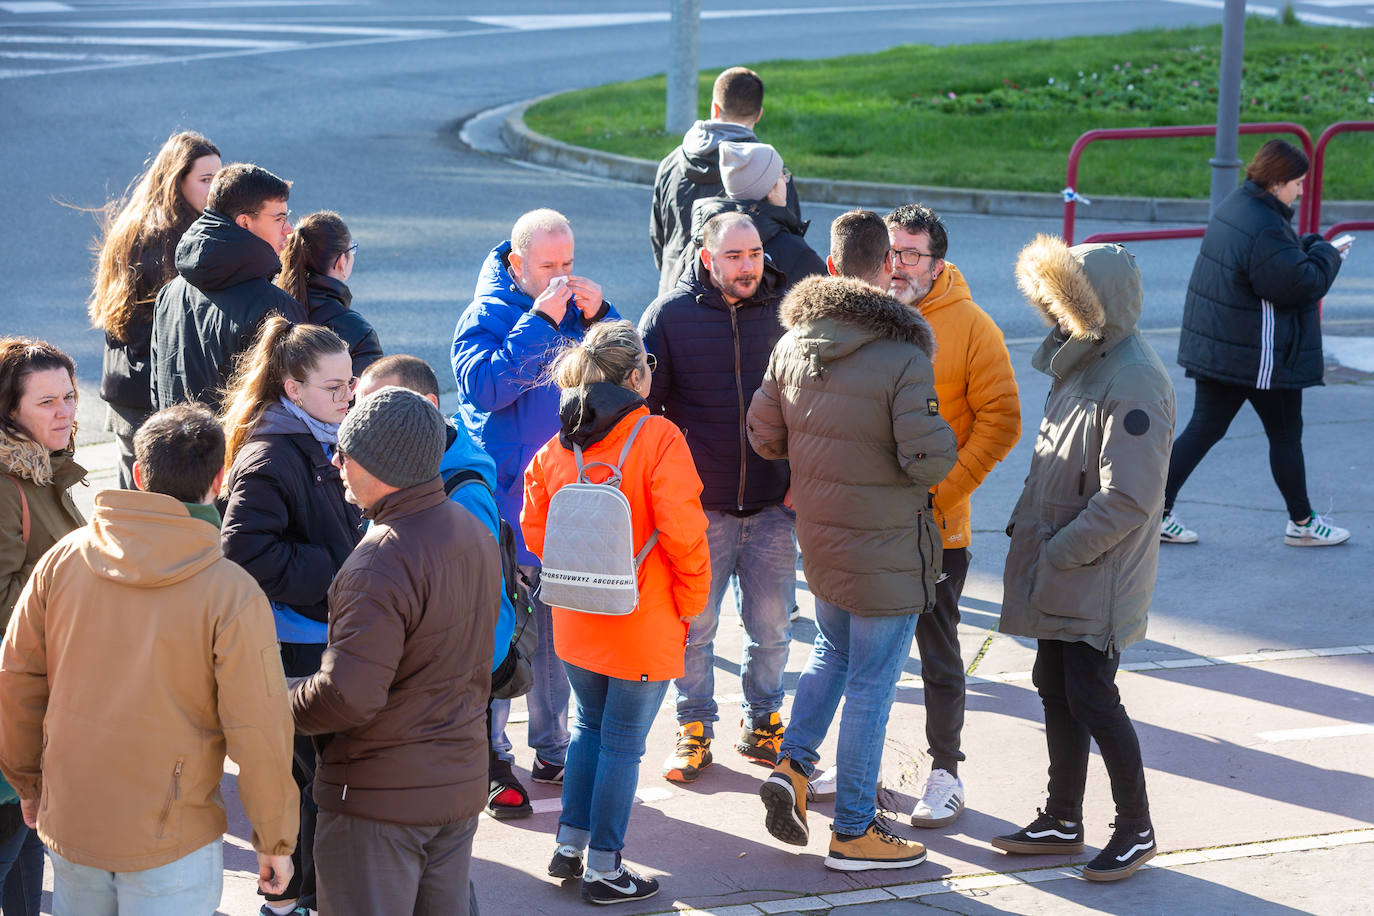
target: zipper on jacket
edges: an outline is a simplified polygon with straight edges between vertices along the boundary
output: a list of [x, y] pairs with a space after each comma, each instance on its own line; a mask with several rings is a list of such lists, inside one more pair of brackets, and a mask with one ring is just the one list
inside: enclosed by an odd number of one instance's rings
[[743, 504], [745, 491], [748, 447], [747, 438], [746, 409], [742, 379], [742, 361], [737, 308], [736, 304], [727, 304], [731, 317], [734, 352], [734, 369], [739, 409], [740, 471], [737, 499], [737, 509], [742, 512], [745, 508]]
[[1081, 451], [1081, 463], [1078, 487], [1078, 495], [1082, 497], [1085, 493], [1088, 440], [1089, 427], [1095, 424], [1096, 416], [1096, 404], [1092, 405], [1090, 415], [1083, 428]]
[[164, 836], [167, 822], [170, 816], [173, 803], [180, 800], [180, 778], [184, 764], [184, 758], [178, 758], [174, 767], [172, 775], [172, 780], [164, 806], [160, 815], [155, 836], [160, 839]]

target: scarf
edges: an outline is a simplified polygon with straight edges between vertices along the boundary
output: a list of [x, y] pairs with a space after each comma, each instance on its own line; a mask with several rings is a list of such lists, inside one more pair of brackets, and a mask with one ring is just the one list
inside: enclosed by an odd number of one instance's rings
[[325, 448], [326, 454], [332, 454], [333, 448], [337, 446], [337, 441], [340, 424], [325, 423], [313, 417], [283, 395], [279, 400], [284, 409], [290, 414], [304, 423], [309, 433]]

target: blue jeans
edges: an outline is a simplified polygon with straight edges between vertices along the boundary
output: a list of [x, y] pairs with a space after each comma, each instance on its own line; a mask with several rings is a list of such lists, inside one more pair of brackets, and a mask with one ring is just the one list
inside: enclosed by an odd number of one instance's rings
[[587, 865], [597, 871], [613, 871], [617, 864], [635, 796], [640, 765], [651, 724], [666, 695], [669, 681], [635, 681], [610, 677], [565, 663], [576, 704], [576, 717], [567, 754], [562, 793], [562, 810], [559, 823], [558, 842], [589, 849]]
[[112, 872], [73, 863], [50, 851], [54, 872], [54, 916], [208, 916], [218, 908], [222, 894], [223, 874], [222, 840], [217, 838], [206, 846], [166, 865], [142, 871]]
[[836, 832], [854, 835], [863, 834], [876, 818], [874, 801], [889, 714], [902, 668], [909, 654], [919, 615], [864, 618], [817, 598], [815, 607], [818, 630], [811, 654], [800, 676], [780, 756], [793, 759], [810, 776], [819, 758], [817, 749], [826, 736], [842, 697], [846, 701], [841, 719], [836, 763], [838, 768], [833, 827]]
[[17, 801], [5, 807], [3, 821], [10, 834], [0, 845], [0, 879], [3, 883], [3, 911], [6, 916], [39, 916], [43, 889], [44, 847], [36, 832], [23, 823]]
[[[570, 688], [567, 676], [554, 648], [552, 615], [550, 607], [533, 596], [539, 581], [540, 566], [522, 566], [522, 570], [531, 583], [530, 598], [537, 629], [537, 646], [531, 662], [534, 679], [531, 692], [525, 697], [529, 716], [527, 735], [529, 745], [544, 762], [563, 765], [569, 744], [568, 711]], [[512, 745], [505, 732], [510, 710], [510, 700], [491, 700], [491, 747], [497, 756], [509, 762], [513, 761]]]
[[691, 622], [684, 656], [684, 675], [675, 681], [677, 694], [676, 709], [678, 723], [703, 722], [705, 736], [713, 737], [713, 725], [719, 718], [714, 693], [714, 640], [718, 627], [720, 607], [726, 589], [733, 581], [735, 598], [746, 636], [740, 672], [747, 728], [767, 722], [771, 714], [781, 708], [784, 699], [783, 678], [791, 636], [790, 612], [796, 581], [795, 513], [779, 504], [743, 518], [719, 511], [706, 510], [712, 579], [705, 610]]

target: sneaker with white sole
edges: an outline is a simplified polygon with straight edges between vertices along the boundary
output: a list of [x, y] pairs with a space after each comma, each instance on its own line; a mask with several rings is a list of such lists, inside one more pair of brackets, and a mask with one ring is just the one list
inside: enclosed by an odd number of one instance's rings
[[1160, 527], [1160, 543], [1192, 544], [1198, 542], [1198, 536], [1196, 532], [1186, 528], [1175, 514], [1171, 512], [1163, 517]]
[[1087, 880], [1099, 882], [1117, 881], [1130, 877], [1147, 861], [1155, 856], [1157, 849], [1153, 827], [1148, 825], [1142, 830], [1135, 828], [1117, 828], [1114, 822], [1114, 833], [1108, 845], [1089, 863], [1082, 868], [1082, 876]]
[[560, 844], [554, 854], [548, 867], [548, 875], [557, 879], [567, 880], [581, 877], [584, 871], [584, 851], [570, 844]]
[[898, 869], [912, 867], [922, 864], [926, 859], [926, 850], [922, 843], [896, 835], [882, 817], [877, 817], [865, 833], [855, 837], [834, 833], [824, 865], [829, 869], [841, 871], [859, 871], [875, 869]]
[[765, 825], [771, 835], [789, 845], [805, 846], [809, 838], [806, 809], [808, 778], [789, 758], [783, 758], [776, 766], [773, 771], [760, 787], [760, 796], [766, 808]]
[[838, 766], [832, 766], [823, 771], [816, 770], [807, 786], [806, 795], [808, 802], [833, 799], [836, 795]]
[[990, 841], [993, 847], [1007, 853], [1032, 855], [1043, 854], [1055, 855], [1081, 853], [1084, 849], [1084, 830], [1081, 823], [1067, 823], [1040, 810], [1035, 821], [1014, 833], [995, 837]]
[[659, 884], [656, 879], [640, 875], [621, 864], [614, 872], [601, 873], [587, 867], [583, 872], [582, 897], [587, 902], [595, 904], [612, 904], [627, 901], [646, 899], [657, 894], [659, 890]]
[[965, 807], [965, 789], [961, 779], [941, 767], [932, 770], [920, 799], [916, 804], [910, 820], [913, 827], [934, 828], [945, 826], [953, 822]]
[[1332, 525], [1328, 519], [1314, 513], [1306, 523], [1300, 525], [1289, 519], [1286, 528], [1284, 542], [1287, 546], [1304, 547], [1331, 546], [1343, 543], [1351, 537], [1348, 530]]

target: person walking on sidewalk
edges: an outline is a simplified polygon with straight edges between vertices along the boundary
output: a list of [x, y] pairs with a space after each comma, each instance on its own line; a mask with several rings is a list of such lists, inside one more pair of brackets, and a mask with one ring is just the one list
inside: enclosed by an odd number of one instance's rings
[[784, 331], [777, 316], [782, 274], [765, 260], [758, 231], [747, 214], [733, 212], [720, 215], [705, 225], [701, 255], [671, 293], [652, 302], [639, 324], [647, 350], [658, 359], [647, 400], [650, 411], [663, 414], [683, 430], [704, 488], [701, 501], [709, 521], [711, 588], [705, 611], [693, 620], [687, 643], [684, 674], [676, 681], [678, 736], [675, 750], [664, 763], [664, 777], [673, 782], [692, 782], [714, 761], [710, 749], [718, 714], [714, 688], [714, 644], [723, 596], [732, 583], [746, 639], [740, 671], [745, 717], [737, 750], [749, 760], [768, 766], [775, 764], [784, 728], [780, 714], [784, 698], [783, 677], [791, 636], [790, 611], [796, 575], [795, 515], [786, 504], [789, 482], [787, 461], [764, 459], [749, 449], [746, 438], [746, 408], [763, 377], [771, 350]]
[[238, 764], [237, 781], [257, 857], [259, 889], [279, 894], [291, 879], [298, 811], [291, 775], [292, 726], [269, 604], [250, 575], [222, 555], [214, 500], [223, 479], [224, 435], [214, 416], [199, 406], [183, 405], [155, 413], [135, 432], [135, 491], [109, 489], [96, 494], [93, 521], [68, 535], [42, 557], [18, 602], [0, 651], [0, 767], [21, 797], [24, 815], [51, 849], [55, 914], [157, 913], [210, 914], [220, 905], [223, 881], [222, 839], [228, 825], [220, 788], [227, 754]]
[[1052, 380], [1024, 488], [1006, 529], [1011, 541], [1006, 561], [1000, 632], [1038, 640], [1033, 679], [1043, 704], [1049, 760], [1048, 799], [1036, 820], [1018, 831], [992, 839], [992, 846], [1011, 854], [1064, 854], [1084, 850], [1083, 805], [1090, 745], [1095, 740], [1107, 769], [1117, 812], [1109, 844], [1082, 871], [1092, 881], [1116, 881], [1131, 875], [1156, 852], [1139, 741], [1114, 683], [1123, 650], [1143, 637], [1156, 578], [1165, 473], [1175, 419], [1174, 391], [1159, 357], [1137, 329], [1144, 294], [1134, 257], [1119, 244], [1068, 246], [1059, 238], [1041, 234], [1019, 254], [1015, 275], [1022, 293], [1053, 327], [1031, 362]]
[[[619, 490], [628, 500], [634, 545], [657, 539], [638, 569], [638, 606], [629, 614], [613, 616], [554, 607], [554, 639], [571, 683], [577, 711], [564, 778], [556, 849], [547, 872], [560, 879], [582, 878], [583, 899], [600, 904], [647, 898], [658, 892], [658, 881], [632, 872], [621, 859], [647, 735], [672, 678], [682, 675], [688, 624], [706, 605], [711, 573], [706, 520], [700, 505], [701, 485], [682, 431], [662, 417], [652, 417], [645, 403], [654, 366], [630, 322], [602, 322], [560, 356], [551, 373], [561, 391], [560, 432], [538, 452], [525, 474], [523, 525], [529, 550], [543, 557], [550, 502], [560, 488], [578, 481], [582, 467], [599, 462], [619, 468]], [[597, 482], [606, 472], [599, 470], [586, 478]]]
[[910, 819], [913, 826], [933, 828], [951, 824], [965, 808], [966, 790], [957, 768], [965, 758], [960, 743], [965, 714], [965, 679], [958, 634], [959, 604], [970, 563], [972, 493], [1010, 452], [1021, 435], [1021, 410], [1013, 367], [999, 326], [973, 300], [963, 274], [946, 258], [948, 233], [938, 214], [922, 204], [910, 204], [894, 210], [886, 216], [890, 242], [891, 294], [926, 319], [935, 335], [934, 373], [941, 414], [957, 435], [958, 459], [953, 471], [933, 489], [934, 516], [943, 541], [942, 569], [933, 612], [920, 616], [916, 631], [931, 770]]
[[314, 791], [319, 813], [314, 850], [321, 912], [334, 916], [394, 914], [465, 916], [475, 911], [475, 895], [469, 877], [472, 842], [486, 795], [486, 707], [491, 685], [490, 665], [501, 585], [501, 567], [496, 541], [472, 514], [447, 498], [438, 470], [445, 446], [444, 419], [426, 399], [409, 390], [387, 386], [358, 402], [340, 426], [334, 458], [349, 494], [372, 524], [336, 576], [329, 592], [329, 639], [320, 671], [293, 684], [291, 705], [298, 733], [316, 736], [318, 759]]
[[124, 200], [113, 202], [105, 208], [104, 235], [97, 255], [94, 287], [89, 302], [90, 323], [104, 333], [105, 343], [101, 380], [101, 398], [107, 403], [106, 429], [115, 434], [119, 449], [119, 486], [132, 490], [133, 434], [137, 427], [152, 412], [149, 365], [154, 301], [159, 290], [177, 275], [174, 256], [182, 234], [205, 210], [210, 184], [221, 166], [220, 151], [209, 139], [197, 133], [184, 131], [171, 134], [143, 174], [134, 180]]
[[930, 510], [930, 491], [956, 463], [956, 436], [940, 415], [930, 359], [936, 344], [928, 323], [916, 312], [868, 284], [849, 279], [809, 277], [794, 287], [782, 304], [781, 317], [789, 332], [778, 343], [748, 413], [748, 437], [760, 456], [790, 460], [799, 539], [807, 581], [816, 601], [817, 637], [798, 683], [790, 721], [775, 768], [761, 788], [769, 833], [787, 844], [808, 844], [807, 786], [826, 735], [842, 698], [834, 822], [826, 868], [847, 871], [906, 868], [925, 861], [924, 846], [899, 835], [876, 812], [874, 801], [888, 717], [919, 617], [934, 608], [941, 559], [939, 534]]
[[1324, 363], [1320, 303], [1333, 284], [1349, 246], [1338, 249], [1315, 232], [1298, 237], [1291, 226], [1293, 207], [1310, 164], [1303, 151], [1277, 138], [1264, 144], [1247, 167], [1245, 182], [1223, 200], [1210, 219], [1188, 286], [1177, 358], [1195, 383], [1193, 414], [1171, 453], [1159, 538], [1166, 543], [1196, 543], [1199, 535], [1186, 527], [1174, 512], [1178, 492], [1210, 449], [1223, 438], [1241, 407], [1248, 401], [1259, 416], [1269, 443], [1269, 466], [1289, 513], [1283, 543], [1299, 547], [1330, 546], [1345, 542], [1351, 534], [1313, 511], [1308, 494], [1302, 439], [1302, 401], [1304, 388], [1323, 384]]
[[[572, 274], [576, 241], [566, 216], [547, 208], [523, 213], [512, 228], [511, 238], [490, 251], [479, 273], [474, 296], [456, 325], [451, 360], [458, 390], [459, 414], [469, 433], [496, 463], [496, 498], [501, 517], [513, 522], [521, 571], [530, 587], [539, 641], [531, 660], [535, 682], [526, 700], [529, 715], [528, 743], [535, 753], [530, 770], [533, 781], [553, 785], [561, 784], [568, 740], [567, 715], [571, 687], [554, 651], [551, 610], [534, 596], [538, 585], [539, 563], [525, 546], [517, 521], [522, 506], [523, 474], [537, 450], [557, 431], [559, 394], [544, 375], [561, 347], [579, 340], [598, 321], [619, 319], [616, 309], [602, 299], [601, 287], [590, 279]], [[510, 701], [495, 699], [492, 703], [492, 743], [496, 750], [489, 781], [494, 816], [516, 816], [529, 804], [528, 794], [512, 771], [511, 744], [505, 733]]]

